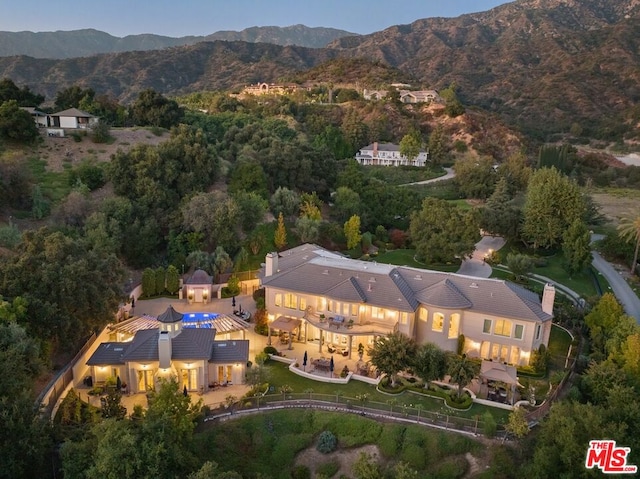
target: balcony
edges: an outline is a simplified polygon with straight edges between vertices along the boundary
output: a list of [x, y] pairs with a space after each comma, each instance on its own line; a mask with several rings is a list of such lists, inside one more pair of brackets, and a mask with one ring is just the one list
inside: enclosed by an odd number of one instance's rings
[[377, 335], [387, 335], [393, 332], [397, 327], [396, 323], [383, 324], [364, 318], [354, 319], [352, 324], [350, 319], [344, 317], [333, 313], [318, 313], [313, 311], [311, 307], [308, 307], [303, 317], [310, 324], [324, 331], [352, 336]]

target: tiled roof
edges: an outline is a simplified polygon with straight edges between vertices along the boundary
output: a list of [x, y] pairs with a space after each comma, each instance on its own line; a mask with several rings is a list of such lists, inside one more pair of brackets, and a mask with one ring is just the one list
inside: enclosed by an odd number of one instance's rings
[[142, 330], [137, 332], [123, 356], [123, 362], [138, 361], [158, 361], [158, 345], [159, 329], [150, 329], [148, 330]]
[[124, 364], [123, 355], [131, 343], [109, 342], [101, 343], [93, 354], [89, 359], [86, 364], [90, 366], [96, 365], [97, 366], [105, 365]]
[[470, 308], [472, 304], [460, 291], [455, 285], [451, 279], [448, 278], [416, 293], [417, 299], [423, 304], [452, 309], [465, 309]]
[[[303, 245], [280, 254], [277, 274], [261, 279], [264, 285], [283, 290], [332, 297], [349, 301], [361, 301], [375, 306], [405, 311], [415, 311], [420, 303], [444, 308], [472, 310], [476, 312], [519, 319], [547, 321], [552, 316], [543, 312], [538, 295], [521, 287], [502, 280], [479, 278], [407, 267], [401, 267], [349, 259], [326, 251], [316, 245]], [[360, 300], [356, 294], [356, 284], [360, 288], [357, 294], [365, 296]]]
[[248, 361], [249, 349], [249, 340], [227, 340], [225, 341], [215, 341], [212, 346], [211, 351], [210, 362], [215, 363], [225, 363], [238, 362], [245, 363]]
[[213, 277], [207, 274], [206, 271], [199, 269], [194, 272], [184, 283], [187, 284], [203, 284], [210, 285], [213, 281]]
[[95, 116], [87, 112], [80, 110], [76, 108], [72, 108], [65, 110], [50, 115], [52, 116], [72, 117], [81, 118], [95, 118]]
[[163, 313], [158, 316], [157, 320], [161, 323], [175, 323], [181, 321], [183, 317], [183, 314], [178, 312], [174, 309], [171, 304]]
[[212, 329], [204, 329], [193, 328], [189, 329], [182, 329], [180, 333], [171, 340], [172, 346], [172, 360], [209, 359], [211, 351], [211, 346], [214, 341], [216, 331]]

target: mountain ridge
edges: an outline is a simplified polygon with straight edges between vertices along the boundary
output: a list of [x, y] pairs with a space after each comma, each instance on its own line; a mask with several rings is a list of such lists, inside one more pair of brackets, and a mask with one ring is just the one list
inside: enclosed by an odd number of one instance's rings
[[96, 29], [83, 29], [67, 31], [39, 32], [22, 31], [18, 32], [0, 31], [0, 57], [23, 55], [41, 59], [62, 59], [91, 56], [96, 54], [119, 53], [131, 51], [144, 51], [157, 50], [215, 40], [271, 43], [284, 46], [295, 45], [313, 48], [323, 47], [340, 36], [352, 36], [357, 34], [338, 29], [321, 27], [310, 27], [300, 24], [285, 27], [269, 26], [259, 27], [255, 26], [239, 31], [228, 30], [215, 32], [205, 36], [193, 36], [173, 37], [147, 33], [118, 37]]

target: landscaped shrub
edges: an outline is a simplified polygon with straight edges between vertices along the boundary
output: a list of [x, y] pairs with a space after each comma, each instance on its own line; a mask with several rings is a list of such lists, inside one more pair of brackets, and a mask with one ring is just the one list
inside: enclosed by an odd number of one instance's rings
[[267, 354], [277, 355], [278, 353], [277, 349], [275, 347], [271, 346], [266, 346], [263, 351]]
[[465, 391], [459, 399], [458, 396], [457, 391], [453, 390], [445, 397], [446, 405], [455, 409], [465, 410], [470, 408], [473, 402], [472, 397], [467, 393]]
[[320, 433], [316, 447], [318, 451], [324, 454], [327, 454], [334, 451], [337, 447], [338, 442], [336, 436], [330, 431], [324, 431]]
[[311, 473], [310, 469], [306, 466], [302, 465], [297, 465], [292, 469], [291, 474], [291, 478], [294, 479], [311, 479]]
[[488, 411], [482, 415], [483, 432], [488, 438], [492, 438], [495, 436], [497, 429], [497, 424], [491, 413]]
[[338, 472], [340, 468], [340, 462], [336, 460], [324, 463], [317, 466], [316, 471], [317, 474], [322, 474], [330, 478], [334, 476]]
[[456, 479], [464, 476], [467, 471], [469, 466], [468, 462], [464, 456], [456, 456], [452, 457], [448, 457], [439, 462], [433, 472], [434, 476], [443, 479]]

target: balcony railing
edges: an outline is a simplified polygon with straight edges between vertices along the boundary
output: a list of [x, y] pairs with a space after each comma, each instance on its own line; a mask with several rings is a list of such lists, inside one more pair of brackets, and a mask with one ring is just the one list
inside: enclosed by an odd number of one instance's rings
[[336, 321], [335, 318], [341, 316], [331, 313], [320, 313], [314, 312], [312, 307], [308, 306], [303, 317], [312, 325], [322, 330], [341, 334], [358, 336], [359, 335], [386, 335], [392, 333], [397, 328], [397, 323], [379, 324], [363, 318], [355, 319], [344, 318], [344, 321]]

